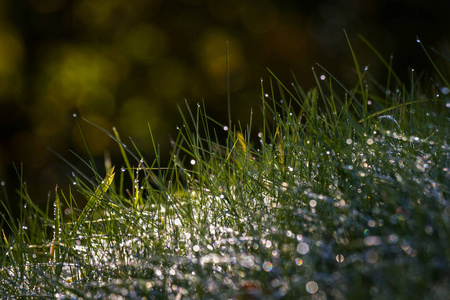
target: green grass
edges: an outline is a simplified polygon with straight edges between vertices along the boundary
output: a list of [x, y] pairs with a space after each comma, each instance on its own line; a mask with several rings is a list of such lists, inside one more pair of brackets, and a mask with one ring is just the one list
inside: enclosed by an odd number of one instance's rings
[[[285, 85], [272, 73], [269, 84], [263, 84], [261, 94], [263, 124], [220, 124], [208, 117], [204, 104], [180, 109], [183, 122], [173, 143], [173, 157], [167, 165], [161, 166], [159, 149], [149, 127], [149, 138], [154, 146], [154, 160], [148, 161], [133, 143], [125, 146], [116, 130], [105, 133], [115, 140], [123, 155], [123, 161], [97, 169], [92, 156], [84, 163], [92, 172], [87, 174], [74, 167], [73, 185], [67, 193], [57, 187], [51, 201], [53, 208], [42, 212], [29, 198], [24, 184], [18, 192], [21, 203], [18, 217], [6, 213], [3, 223], [11, 228], [12, 234], [1, 238], [0, 294], [7, 298], [122, 299], [444, 299], [448, 293], [450, 252], [449, 147], [447, 143], [450, 99], [444, 66], [436, 70], [439, 76], [433, 80], [411, 73], [410, 83], [401, 83], [388, 62], [375, 51], [387, 68], [388, 82], [384, 84], [374, 81], [369, 69], [361, 68], [356, 55], [352, 52], [357, 72], [356, 85], [348, 89], [319, 65], [313, 73], [318, 85], [310, 91], [304, 91], [295, 80], [291, 85]], [[81, 195], [88, 203], [83, 207], [77, 207], [76, 195]]]

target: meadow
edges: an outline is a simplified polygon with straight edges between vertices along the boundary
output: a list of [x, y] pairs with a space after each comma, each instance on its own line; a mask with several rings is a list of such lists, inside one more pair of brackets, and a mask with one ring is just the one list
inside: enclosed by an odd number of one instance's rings
[[[355, 86], [348, 88], [319, 64], [313, 69], [316, 88], [305, 91], [293, 76], [293, 83], [283, 83], [269, 70], [271, 80], [261, 81], [261, 108], [248, 114], [262, 114], [264, 123], [256, 124], [220, 123], [208, 117], [207, 108], [201, 103], [180, 108], [183, 123], [173, 141], [173, 156], [167, 165], [162, 165], [158, 145], [149, 126], [149, 137], [155, 153], [141, 153], [132, 140], [126, 142], [116, 130], [99, 129], [115, 141], [122, 154], [122, 162], [106, 160], [104, 166], [98, 166], [93, 156], [78, 157], [90, 172], [81, 171], [69, 158], [60, 157], [74, 168], [69, 191], [56, 187], [47, 210], [36, 207], [23, 184], [16, 195], [2, 195], [7, 200], [17, 196], [21, 202], [19, 214], [15, 215], [8, 209], [2, 220], [2, 228], [8, 226], [12, 234], [3, 233], [0, 243], [0, 295], [6, 299], [367, 299], [445, 299], [449, 293], [450, 232], [449, 147], [450, 85], [445, 72], [449, 71], [449, 59], [422, 46], [424, 54], [435, 68], [435, 74], [423, 74], [411, 69], [410, 82], [402, 83], [392, 68], [392, 59], [385, 59], [362, 37], [386, 68], [387, 82], [378, 82], [351, 51], [355, 65], [349, 67], [349, 72], [355, 72]], [[98, 126], [88, 120], [75, 116], [83, 137], [83, 126]], [[80, 196], [87, 201], [85, 206], [78, 205], [75, 198]], [[226, 106], [230, 115], [230, 101]]]

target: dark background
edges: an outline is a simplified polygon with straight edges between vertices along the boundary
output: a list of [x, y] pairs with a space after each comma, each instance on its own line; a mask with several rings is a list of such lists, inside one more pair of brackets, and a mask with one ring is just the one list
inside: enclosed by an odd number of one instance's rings
[[[175, 136], [175, 127], [182, 122], [176, 105], [184, 106], [184, 98], [191, 104], [204, 101], [211, 116], [226, 123], [226, 41], [230, 51], [232, 121], [247, 122], [251, 107], [255, 111], [254, 124], [260, 124], [260, 78], [268, 79], [267, 66], [286, 83], [292, 82], [291, 70], [306, 90], [315, 84], [311, 69], [317, 61], [343, 82], [353, 85], [356, 79], [351, 56], [343, 31], [345, 29], [363, 66], [370, 66], [370, 72], [384, 83], [387, 71], [356, 35], [361, 34], [371, 42], [386, 59], [394, 54], [394, 68], [406, 82], [410, 68], [420, 71], [430, 70], [431, 66], [416, 40], [417, 34], [425, 45], [449, 55], [450, 1], [325, 0], [299, 1], [252, 0], [246, 1], [166, 0], [5, 0], [0, 2], [0, 180], [9, 192], [11, 201], [17, 198], [14, 193], [19, 181], [13, 166], [24, 166], [24, 177], [33, 201], [45, 204], [56, 183], [65, 188], [71, 183], [67, 175], [72, 170], [46, 149], [51, 148], [76, 164], [77, 160], [68, 150], [87, 156], [72, 114], [76, 113], [98, 124], [109, 131], [115, 125], [125, 141], [130, 135], [148, 159], [153, 153], [147, 126], [149, 122], [163, 153], [169, 153], [169, 135]], [[111, 154], [114, 164], [121, 164], [117, 145], [103, 133], [91, 126], [83, 124], [91, 149], [100, 162], [106, 150]]]

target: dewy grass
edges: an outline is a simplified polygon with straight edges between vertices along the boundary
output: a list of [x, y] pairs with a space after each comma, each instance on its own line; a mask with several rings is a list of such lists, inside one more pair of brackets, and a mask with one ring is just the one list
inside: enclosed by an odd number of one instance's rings
[[[57, 187], [54, 197], [53, 216], [39, 210], [31, 201], [24, 185], [19, 192], [22, 203], [18, 219], [8, 213], [3, 219], [13, 233], [8, 236], [4, 231], [1, 241], [0, 295], [6, 298], [117, 299], [365, 299], [445, 299], [449, 293], [450, 230], [448, 121], [450, 101], [449, 86], [441, 76], [434, 82], [419, 81], [412, 75], [410, 85], [382, 86], [371, 78], [369, 70], [358, 67], [357, 85], [349, 90], [324, 69], [314, 71], [317, 87], [306, 93], [295, 81], [289, 88], [272, 75], [269, 86], [262, 85], [262, 112], [265, 124], [243, 128], [238, 124], [220, 124], [207, 116], [205, 106], [180, 108], [184, 122], [173, 144], [173, 156], [167, 166], [162, 167], [159, 160], [159, 150], [149, 129], [156, 159], [148, 162], [134, 144], [126, 146], [116, 130], [112, 133], [102, 130], [118, 143], [123, 155], [124, 167], [106, 165], [106, 171], [97, 170], [92, 157], [84, 163], [93, 173], [89, 175], [74, 168], [73, 185], [67, 194]], [[76, 206], [73, 188], [88, 201], [84, 209]], [[386, 61], [390, 78], [399, 79]], [[355, 64], [360, 64], [353, 52]]]

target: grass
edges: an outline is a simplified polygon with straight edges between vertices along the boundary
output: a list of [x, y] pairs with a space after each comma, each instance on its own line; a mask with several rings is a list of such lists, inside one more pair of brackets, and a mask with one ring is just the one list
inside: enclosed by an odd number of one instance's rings
[[[322, 67], [313, 72], [318, 86], [305, 92], [295, 80], [289, 87], [278, 80], [275, 74], [261, 88], [263, 124], [221, 124], [209, 118], [203, 104], [179, 110], [184, 120], [173, 143], [173, 157], [166, 166], [161, 166], [159, 150], [149, 126], [149, 135], [154, 147], [154, 160], [148, 162], [133, 143], [125, 146], [116, 130], [105, 133], [115, 140], [123, 155], [123, 168], [115, 167], [108, 160], [104, 169], [97, 168], [91, 155], [84, 163], [91, 173], [87, 174], [74, 167], [73, 184], [67, 193], [57, 187], [51, 200], [53, 207], [43, 211], [32, 203], [24, 185], [18, 192], [21, 203], [18, 218], [7, 211], [2, 224], [11, 228], [12, 234], [1, 238], [0, 295], [6, 298], [73, 299], [372, 299], [445, 299], [449, 293], [450, 229], [448, 124], [450, 96], [444, 70], [436, 69], [439, 78], [432, 80], [412, 74], [409, 84], [401, 83], [388, 62], [364, 40], [382, 60], [388, 71], [388, 83], [382, 84], [373, 79], [368, 68], [361, 68], [356, 55], [352, 52], [357, 72], [357, 84], [349, 90]], [[84, 207], [77, 207], [76, 195], [81, 195], [88, 202]]]

